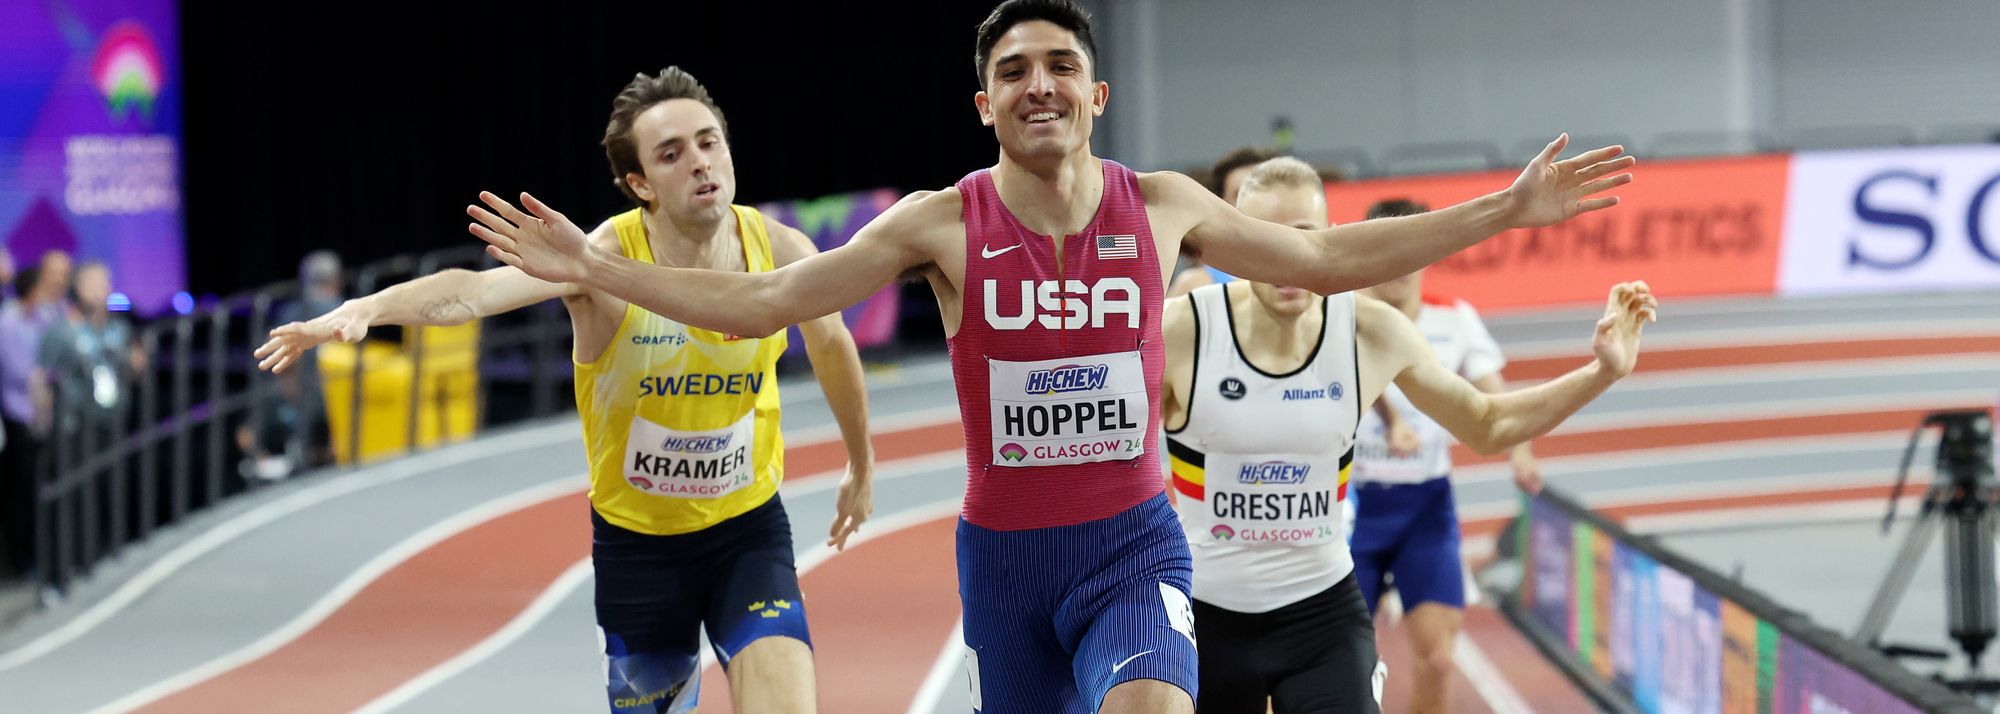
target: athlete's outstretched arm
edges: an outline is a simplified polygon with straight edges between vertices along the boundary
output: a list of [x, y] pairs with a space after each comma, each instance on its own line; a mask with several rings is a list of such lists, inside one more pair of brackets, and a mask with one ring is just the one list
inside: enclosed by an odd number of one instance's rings
[[[840, 313], [836, 312], [798, 324], [809, 360], [838, 426], [848, 455], [848, 463], [838, 490], [835, 516], [829, 531], [828, 545], [842, 551], [848, 539], [872, 513], [872, 481], [874, 453], [869, 436], [867, 394], [858, 349]], [[772, 254], [777, 267], [783, 267], [820, 253], [809, 237], [797, 229], [771, 221]]]
[[[1176, 226], [1186, 226], [1185, 247], [1206, 263], [1228, 273], [1254, 281], [1301, 287], [1325, 295], [1368, 287], [1407, 274], [1507, 229], [1551, 225], [1578, 215], [1616, 205], [1618, 198], [1597, 195], [1631, 181], [1631, 174], [1613, 174], [1634, 165], [1619, 146], [1601, 148], [1563, 161], [1553, 160], [1567, 144], [1567, 134], [1549, 144], [1508, 188], [1455, 206], [1419, 215], [1349, 223], [1311, 232], [1248, 217], [1184, 176], [1157, 174], [1149, 187], [1164, 188], [1160, 212], [1176, 216]], [[1156, 202], [1148, 195], [1149, 209]]]
[[823, 316], [860, 302], [906, 271], [930, 261], [913, 238], [937, 212], [924, 198], [906, 199], [864, 226], [848, 244], [766, 273], [744, 273], [674, 268], [643, 263], [589, 244], [581, 230], [560, 213], [525, 193], [520, 196], [528, 214], [488, 191], [480, 197], [492, 210], [470, 205], [467, 212], [477, 220], [468, 230], [489, 244], [488, 254], [543, 280], [576, 283], [608, 293], [673, 320], [716, 332], [762, 337], [794, 324]]
[[268, 341], [253, 353], [261, 369], [282, 373], [306, 351], [331, 340], [358, 342], [373, 325], [435, 326], [456, 325], [555, 298], [579, 293], [581, 288], [573, 284], [544, 282], [513, 267], [504, 266], [477, 272], [453, 268], [392, 286], [371, 295], [350, 299], [332, 311], [304, 322], [294, 322], [271, 329]]
[[1596, 324], [1593, 361], [1558, 378], [1532, 387], [1489, 396], [1458, 375], [1443, 368], [1433, 355], [1425, 338], [1403, 314], [1382, 302], [1359, 298], [1357, 323], [1364, 394], [1368, 399], [1379, 393], [1385, 381], [1393, 381], [1418, 409], [1431, 417], [1461, 441], [1481, 454], [1492, 454], [1546, 433], [1629, 373], [1635, 365], [1644, 324], [1656, 318], [1657, 302], [1644, 282], [1622, 283], [1612, 288], [1604, 317]]

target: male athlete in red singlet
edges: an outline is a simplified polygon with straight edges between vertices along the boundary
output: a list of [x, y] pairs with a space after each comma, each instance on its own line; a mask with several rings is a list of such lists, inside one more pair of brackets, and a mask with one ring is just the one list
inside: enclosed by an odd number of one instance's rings
[[1627, 182], [1631, 159], [1612, 146], [1556, 163], [1567, 138], [1556, 139], [1504, 190], [1429, 214], [1308, 231], [1249, 218], [1187, 177], [1169, 172], [1139, 174], [1089, 153], [1090, 128], [1107, 104], [1109, 85], [1095, 79], [1095, 51], [1087, 15], [1070, 0], [1007, 0], [978, 29], [974, 59], [981, 86], [974, 104], [1001, 144], [999, 162], [945, 190], [912, 195], [862, 229], [849, 244], [767, 273], [740, 273], [674, 269], [635, 261], [591, 246], [580, 229], [553, 209], [522, 193], [526, 213], [490, 192], [468, 210], [493, 256], [544, 280], [586, 284], [688, 325], [740, 335], [760, 335], [853, 305], [907, 272], [924, 274], [938, 297], [958, 384], [967, 447], [968, 491], [958, 536], [960, 583], [975, 708], [990, 714], [1065, 712], [1192, 712], [1196, 684], [1187, 545], [1164, 494], [1156, 444], [1163, 363], [1160, 330], [1164, 278], [1181, 250], [1206, 255], [1214, 267], [1246, 279], [1331, 293], [1353, 290], [1402, 275], [1508, 228], [1547, 225], [1617, 203], [1594, 195]]

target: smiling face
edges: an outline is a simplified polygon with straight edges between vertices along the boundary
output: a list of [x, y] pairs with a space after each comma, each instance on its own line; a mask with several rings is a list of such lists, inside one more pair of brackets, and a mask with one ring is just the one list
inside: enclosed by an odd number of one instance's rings
[[986, 71], [986, 89], [974, 95], [982, 123], [992, 127], [1004, 152], [1021, 160], [1059, 158], [1081, 151], [1087, 153], [1094, 119], [1102, 113], [1108, 97], [1108, 84], [1095, 80], [1090, 55], [1072, 32], [1048, 21], [1033, 20], [1013, 25], [994, 43]]
[[705, 104], [692, 99], [672, 99], [652, 105], [633, 120], [632, 134], [641, 172], [626, 173], [624, 180], [632, 193], [652, 210], [663, 212], [677, 221], [716, 222], [728, 215], [735, 191], [733, 162], [720, 121]]

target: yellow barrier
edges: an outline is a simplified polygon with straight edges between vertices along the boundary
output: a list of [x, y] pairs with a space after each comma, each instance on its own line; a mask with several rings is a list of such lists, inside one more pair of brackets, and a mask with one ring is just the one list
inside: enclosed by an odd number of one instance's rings
[[[478, 426], [478, 322], [452, 327], [405, 328], [405, 345], [366, 340], [357, 347], [363, 365], [359, 462], [368, 462], [399, 456], [410, 451], [411, 384], [415, 366], [414, 340], [423, 340], [421, 380], [416, 391], [417, 445], [425, 448], [470, 437]], [[317, 349], [329, 430], [336, 462], [356, 463], [353, 440], [353, 382], [357, 345], [331, 342]]]

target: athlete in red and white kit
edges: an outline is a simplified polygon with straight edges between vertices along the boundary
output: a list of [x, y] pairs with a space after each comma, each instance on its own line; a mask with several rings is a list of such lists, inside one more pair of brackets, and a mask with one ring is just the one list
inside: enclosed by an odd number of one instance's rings
[[936, 292], [952, 354], [966, 436], [968, 487], [959, 533], [960, 584], [975, 708], [987, 712], [1192, 712], [1196, 685], [1186, 541], [1164, 495], [1156, 449], [1162, 364], [1160, 326], [1164, 278], [1181, 250], [1202, 254], [1217, 268], [1250, 279], [1336, 294], [1410, 272], [1508, 228], [1547, 225], [1617, 203], [1597, 194], [1629, 181], [1631, 159], [1612, 146], [1556, 162], [1567, 137], [1557, 139], [1505, 190], [1424, 215], [1309, 232], [1249, 218], [1187, 177], [1171, 172], [1140, 174], [1090, 154], [1090, 128], [1107, 104], [1109, 87], [1095, 76], [1096, 55], [1087, 15], [1070, 0], [1007, 0], [978, 29], [974, 59], [981, 85], [973, 103], [1000, 143], [999, 162], [942, 191], [914, 194], [871, 222], [846, 245], [777, 270], [755, 274], [686, 270], [647, 264], [594, 248], [564, 215], [522, 193], [526, 213], [490, 192], [468, 210], [493, 256], [545, 280], [590, 285], [689, 326], [756, 336], [855, 304], [905, 274], [923, 274]]

